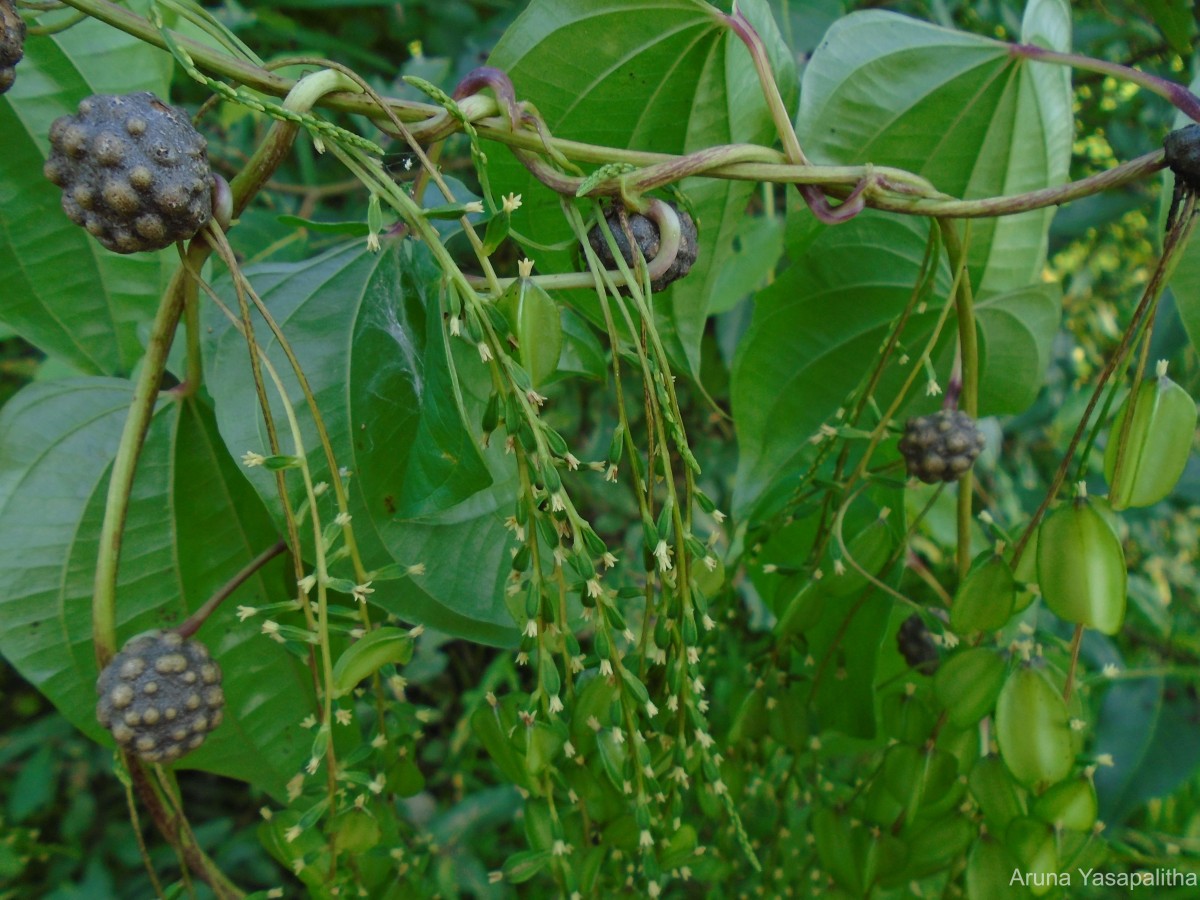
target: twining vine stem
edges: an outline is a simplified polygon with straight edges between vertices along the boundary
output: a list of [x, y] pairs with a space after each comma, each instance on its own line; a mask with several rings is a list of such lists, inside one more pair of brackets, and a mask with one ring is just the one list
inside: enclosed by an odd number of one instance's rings
[[[188, 296], [195, 300], [195, 276], [214, 249], [203, 235], [191, 242], [164, 296], [151, 328], [146, 351], [114, 459], [100, 533], [92, 603], [92, 633], [97, 667], [103, 669], [116, 653], [116, 590], [121, 547], [139, 457], [154, 413], [167, 360]], [[166, 838], [181, 849], [190, 866], [221, 896], [240, 896], [213, 862], [174, 826], [157, 793], [148, 784], [142, 764], [123, 753], [140, 794]], [[288, 122], [277, 122], [240, 175], [231, 184], [233, 216], [239, 214], [269, 178], [290, 149], [298, 127]], [[329, 78], [316, 77], [299, 83], [297, 102], [310, 105], [329, 84]], [[198, 355], [189, 354], [189, 379], [199, 380]]]
[[[964, 412], [973, 419], [978, 418], [978, 337], [975, 323], [973, 294], [967, 269], [964, 242], [959, 236], [956, 223], [946, 219], [939, 219], [942, 235], [952, 267], [963, 272], [954, 295], [958, 328], [958, 359], [961, 364], [961, 391], [959, 399]], [[969, 468], [957, 481], [957, 568], [960, 581], [966, 578], [971, 562], [971, 537], [973, 473]]]
[[[103, 669], [116, 652], [116, 586], [123, 533], [129, 509], [134, 477], [141, 450], [152, 419], [166, 362], [184, 306], [188, 274], [182, 266], [176, 273], [163, 297], [153, 322], [140, 372], [134, 386], [134, 394], [114, 459], [101, 530], [93, 587], [92, 626], [94, 649], [98, 668]], [[195, 241], [188, 250], [189, 262], [197, 269], [210, 252], [206, 244]]]
[[[694, 164], [709, 177], [821, 186], [836, 196], [860, 190], [863, 204], [877, 209], [908, 214], [957, 217], [991, 217], [1051, 206], [1144, 178], [1164, 166], [1162, 151], [1153, 152], [1094, 176], [1062, 186], [1010, 196], [962, 200], [937, 191], [926, 179], [901, 169], [867, 166], [822, 166], [795, 164], [804, 155], [797, 145], [786, 155], [762, 147], [763, 162], [739, 162], [737, 145], [711, 148], [686, 156], [613, 148], [546, 136], [541, 130], [519, 129], [493, 102], [470, 109], [471, 121], [479, 135], [514, 148], [542, 152], [550, 150], [578, 163], [625, 163], [639, 168], [670, 165], [680, 178], [692, 174]], [[343, 91], [320, 98], [322, 107], [369, 116], [386, 132], [395, 132], [390, 116], [410, 124], [409, 135], [418, 142], [442, 137], [462, 126], [444, 107], [383, 97], [389, 114], [384, 118], [374, 97]], [[1009, 44], [1013, 56], [1111, 74], [1145, 86], [1194, 118], [1200, 120], [1200, 100], [1183, 86], [1127, 67], [1073, 54], [1059, 53], [1028, 45]], [[190, 55], [199, 69], [227, 78], [270, 96], [286, 96], [296, 83], [245, 59], [237, 59], [192, 39], [174, 35], [173, 43]], [[167, 41], [151, 21], [107, 0], [64, 0], [69, 5], [157, 47], [167, 49]], [[616, 185], [604, 185], [602, 189], [616, 191]], [[734, 30], [745, 40], [744, 28]], [[590, 287], [585, 282], [571, 287]]]

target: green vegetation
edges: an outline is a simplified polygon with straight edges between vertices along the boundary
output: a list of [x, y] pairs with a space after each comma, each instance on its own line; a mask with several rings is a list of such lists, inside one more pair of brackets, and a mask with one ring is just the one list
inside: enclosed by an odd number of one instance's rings
[[0, 897], [539, 896], [1114, 897], [1153, 872], [1155, 897], [1193, 897], [1200, 870], [1199, 466], [1194, 456], [1200, 327], [1200, 251], [1190, 242], [1200, 177], [1192, 6], [1000, 0], [988, 3], [598, 0], [310, 0], [201, 6], [190, 0], [0, 0], [0, 562]]

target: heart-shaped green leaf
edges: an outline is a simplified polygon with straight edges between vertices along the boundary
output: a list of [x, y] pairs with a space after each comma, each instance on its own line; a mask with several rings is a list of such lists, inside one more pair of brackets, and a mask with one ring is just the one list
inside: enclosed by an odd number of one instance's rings
[[[0, 652], [72, 722], [92, 738], [113, 743], [96, 721], [96, 670], [91, 637], [91, 595], [109, 472], [133, 390], [128, 382], [105, 377], [32, 384], [11, 400], [0, 415], [0, 560], [7, 575], [0, 587]], [[249, 561], [279, 538], [268, 516], [221, 445], [210, 411], [193, 400], [166, 404], [154, 416], [134, 487], [123, 544], [117, 594], [118, 642], [144, 631], [177, 625]], [[225, 720], [200, 749], [184, 758], [180, 764], [246, 780], [279, 797], [308, 752], [298, 722], [314, 709], [311, 678], [300, 661], [259, 633], [254, 621], [238, 622], [236, 606], [257, 606], [289, 599], [282, 559], [267, 565], [234, 593], [197, 633], [224, 669]]]
[[[446, 337], [438, 294], [440, 275], [423, 247], [396, 241], [376, 255], [356, 241], [304, 262], [255, 265], [245, 271], [291, 343], [316, 398], [339, 465], [351, 471], [348, 492], [356, 539], [367, 570], [423, 564], [424, 572], [406, 580], [377, 582], [371, 601], [394, 614], [458, 636], [494, 643], [507, 643], [515, 636], [502, 591], [509, 561], [503, 519], [511, 510], [512, 479], [491, 488], [492, 475], [479, 447], [479, 426], [491, 383], [474, 347]], [[206, 368], [222, 434], [231, 453], [270, 452], [250, 373], [245, 340], [218, 311], [209, 307], [210, 340], [206, 345]], [[287, 383], [290, 401], [297, 413], [314, 479], [328, 481], [331, 476], [303, 396], [282, 351], [265, 326], [258, 326], [258, 339]], [[271, 508], [280, 514], [274, 476], [259, 467], [246, 473]], [[278, 396], [271, 399], [285, 454], [295, 452]], [[500, 446], [489, 451], [498, 472], [506, 472]], [[292, 480], [298, 503], [303, 494], [299, 479]], [[451, 365], [452, 351], [462, 350], [462, 358]]]
[[[1073, 132], [1072, 97], [1068, 70], [1017, 58], [1006, 44], [940, 27], [886, 11], [872, 10], [852, 13], [834, 23], [804, 71], [797, 130], [806, 152], [815, 163], [893, 165], [924, 175], [941, 191], [969, 199], [1030, 191], [1062, 183], [1067, 179]], [[973, 284], [979, 296], [1022, 288], [1040, 281], [1052, 209], [972, 222], [969, 252]], [[1020, 40], [1061, 51], [1070, 50], [1070, 8], [1064, 0], [1031, 0], [1025, 11]]]

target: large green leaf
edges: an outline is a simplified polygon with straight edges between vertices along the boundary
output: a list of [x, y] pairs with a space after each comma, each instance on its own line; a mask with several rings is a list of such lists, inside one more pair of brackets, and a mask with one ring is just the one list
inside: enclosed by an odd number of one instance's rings
[[1109, 753], [1114, 765], [1096, 770], [1095, 779], [1102, 820], [1119, 825], [1151, 797], [1167, 797], [1180, 785], [1192, 777], [1200, 760], [1200, 739], [1193, 724], [1200, 708], [1186, 685], [1153, 677], [1132, 681], [1118, 681], [1104, 695], [1096, 738], [1095, 753]]
[[[387, 611], [459, 636], [495, 643], [511, 641], [514, 627], [502, 597], [508, 547], [502, 520], [511, 510], [512, 483], [489, 487], [493, 478], [479, 448], [478, 428], [464, 419], [464, 402], [470, 402], [476, 423], [488, 390], [487, 372], [474, 348], [456, 340], [468, 353], [452, 367], [437, 293], [440, 274], [422, 246], [395, 242], [377, 256], [359, 240], [302, 263], [263, 264], [246, 272], [286, 334], [309, 380], [340, 465], [350, 469], [351, 510], [357, 539], [368, 570], [394, 563], [424, 564], [427, 573], [410, 580], [377, 582], [372, 600]], [[206, 366], [222, 434], [231, 453], [269, 452], [265, 428], [258, 410], [243, 337], [210, 307]], [[288, 384], [290, 402], [297, 410], [315, 479], [328, 480], [329, 472], [304, 399], [277, 342], [262, 325], [257, 336]], [[272, 509], [279, 511], [273, 474], [258, 468], [247, 473]], [[278, 399], [267, 385], [285, 452], [292, 452], [292, 442]]]
[[745, 217], [736, 227], [731, 245], [731, 251], [715, 281], [710, 300], [710, 311], [714, 314], [726, 312], [762, 286], [783, 255], [784, 219], [773, 216]]
[[4, 134], [4, 161], [0, 170], [0, 321], [51, 355], [60, 356], [85, 373], [116, 374], [129, 372], [141, 354], [136, 328], [153, 317], [155, 302], [176, 259], [174, 250], [125, 257], [106, 250], [67, 218], [60, 207], [61, 191], [40, 174], [49, 151], [48, 128], [58, 116], [75, 113], [78, 102], [90, 94], [149, 90], [166, 97], [170, 58], [140, 41], [91, 19], [51, 37], [29, 37], [14, 87], [0, 98], [0, 134]]
[[975, 311], [979, 340], [980, 365], [979, 408], [981, 415], [1005, 415], [1021, 413], [1031, 405], [1039, 392], [1050, 359], [1052, 343], [1061, 319], [1061, 288], [1055, 283], [1038, 283], [1004, 293], [991, 295], [975, 304]]
[[[555, 136], [610, 146], [679, 154], [720, 144], [771, 141], [773, 134], [770, 117], [748, 51], [703, 2], [681, 0], [534, 0], [506, 33], [493, 52], [489, 64], [507, 71], [520, 98], [533, 101]], [[681, 184], [697, 211], [700, 234], [700, 255], [690, 274], [655, 299], [662, 329], [675, 361], [695, 375], [699, 367], [699, 347], [711, 297], [732, 247], [732, 237], [753, 189], [751, 185], [716, 179], [688, 179]], [[515, 191], [523, 195], [524, 205], [513, 217], [513, 229], [540, 245], [554, 244], [571, 238], [556, 195], [542, 186], [501, 147], [490, 146], [492, 185], [500, 192]], [[795, 98], [795, 67], [763, 0], [750, 0], [738, 6], [765, 39], [784, 98]], [[544, 269], [570, 269], [571, 255], [528, 246], [526, 251]], [[587, 297], [570, 297], [588, 310]]]
[[[907, 303], [919, 275], [929, 228], [927, 220], [867, 212], [847, 223], [793, 236], [793, 245], [805, 246], [795, 265], [758, 296], [753, 320], [734, 361], [731, 396], [740, 444], [734, 511], [744, 515], [776, 480], [794, 470], [821, 425], [830, 421], [874, 361], [887, 329]], [[980, 413], [986, 415], [1019, 412], [1034, 398], [1047, 362], [1059, 311], [1057, 287], [1042, 284], [991, 296], [977, 304], [977, 327], [980, 337]], [[902, 337], [903, 351], [915, 355], [927, 340], [935, 312], [913, 316]], [[941, 381], [948, 377], [957, 319], [951, 314], [933, 358]], [[879, 407], [886, 407], [909, 370], [894, 357], [875, 395]], [[950, 273], [944, 260], [939, 266], [929, 307], [940, 307], [950, 288]], [[926, 381], [919, 377], [917, 395]]]
[[[91, 638], [91, 593], [109, 473], [132, 392], [129, 382], [108, 378], [85, 378], [30, 385], [10, 401], [0, 415], [0, 561], [7, 576], [0, 585], [0, 651], [19, 672], [47, 696], [71, 722], [95, 739], [113, 743], [95, 719], [95, 664]], [[148, 629], [177, 625], [251, 559], [278, 539], [270, 518], [222, 447], [210, 411], [194, 401], [165, 403], [154, 417], [134, 487], [119, 572], [117, 623], [119, 642]], [[222, 665], [228, 705], [224, 724], [180, 764], [239, 778], [279, 796], [309, 750], [298, 722], [313, 709], [312, 680], [303, 666], [249, 622], [239, 624], [234, 611], [238, 604], [254, 606], [289, 598], [281, 562], [276, 560], [239, 588], [197, 633]]]
[[[812, 161], [831, 164], [871, 163], [901, 167], [925, 176], [940, 190], [968, 199], [1029, 191], [1062, 183], [1068, 176], [1073, 124], [1068, 70], [1015, 58], [1007, 45], [882, 11], [864, 11], [841, 18], [830, 30], [804, 71], [797, 131]], [[973, 282], [979, 296], [1022, 288], [1040, 279], [1052, 210], [1042, 210], [974, 223], [969, 252]], [[1060, 50], [1070, 49], [1070, 10], [1065, 0], [1030, 0], [1023, 21], [1021, 41]]]

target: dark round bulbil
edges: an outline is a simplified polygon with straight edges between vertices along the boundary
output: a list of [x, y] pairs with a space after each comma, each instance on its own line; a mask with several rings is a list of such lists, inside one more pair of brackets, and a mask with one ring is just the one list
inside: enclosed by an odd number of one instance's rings
[[1164, 141], [1165, 160], [1178, 179], [1194, 190], [1200, 190], [1200, 125], [1191, 124], [1169, 133]]
[[102, 671], [97, 681], [97, 719], [112, 733], [118, 744], [148, 762], [160, 763], [171, 762], [200, 746], [210, 732], [222, 722], [225, 700], [221, 685], [222, 671], [201, 641], [183, 638], [174, 631], [151, 631], [132, 638]]
[[[651, 283], [652, 290], [656, 292], [687, 274], [696, 260], [698, 249], [698, 236], [696, 226], [690, 214], [673, 203], [667, 203], [677, 214], [680, 221], [681, 240], [679, 250], [673, 263], [659, 278]], [[629, 213], [627, 217], [630, 232], [646, 261], [652, 261], [660, 250], [660, 238], [658, 226], [652, 219], [637, 213]], [[618, 248], [627, 265], [634, 266], [635, 258], [621, 222], [621, 208], [613, 204], [605, 212], [605, 217], [612, 232]], [[589, 233], [589, 242], [606, 269], [616, 269], [616, 263], [602, 229], [596, 224]]]
[[192, 237], [211, 219], [214, 183], [207, 155], [207, 144], [182, 110], [169, 106], [147, 91], [123, 95], [96, 95], [82, 100], [75, 116], [59, 117], [50, 128], [51, 155], [44, 167], [45, 176], [63, 190], [62, 207], [70, 219], [96, 237], [107, 248], [121, 254], [155, 250]]
[[910, 667], [926, 674], [932, 674], [937, 668], [939, 661], [938, 650], [924, 622], [919, 614], [914, 613], [903, 622], [897, 633], [898, 650]]
[[898, 448], [905, 459], [908, 473], [926, 483], [953, 482], [969, 470], [984, 447], [985, 441], [972, 418], [960, 410], [941, 410], [933, 414], [911, 419], [907, 422]]
[[26, 34], [26, 26], [11, 0], [0, 0], [0, 93], [6, 93], [15, 81], [15, 67], [23, 57], [23, 47]]

